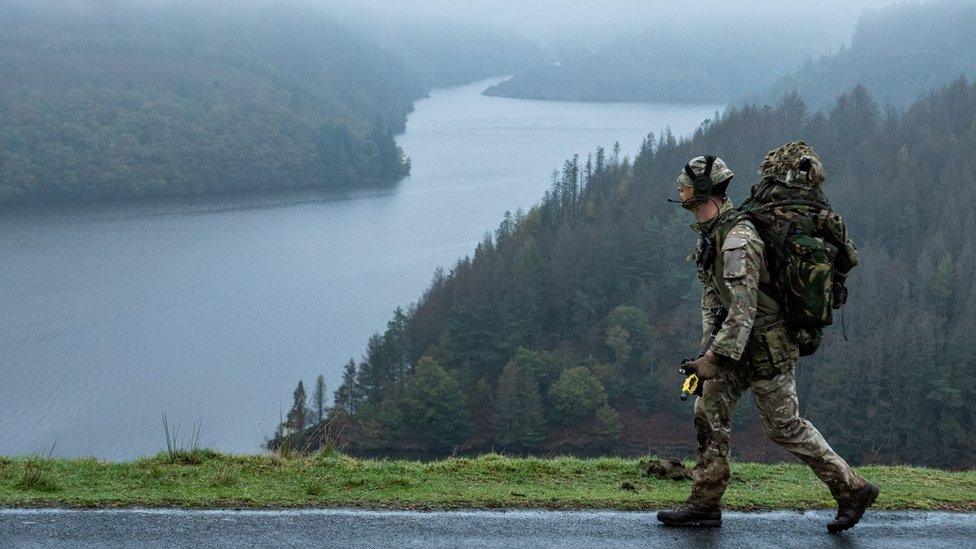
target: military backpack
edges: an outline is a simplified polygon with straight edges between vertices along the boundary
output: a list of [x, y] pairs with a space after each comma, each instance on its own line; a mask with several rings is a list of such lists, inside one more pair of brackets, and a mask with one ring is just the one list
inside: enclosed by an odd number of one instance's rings
[[816, 156], [803, 156], [784, 170], [765, 170], [763, 180], [752, 188], [751, 196], [737, 208], [740, 216], [752, 221], [765, 246], [765, 256], [772, 287], [760, 287], [761, 291], [777, 299], [783, 309], [785, 322], [795, 335], [802, 357], [814, 353], [822, 340], [822, 330], [833, 323], [833, 309], [839, 309], [846, 303], [848, 292], [844, 282], [858, 261], [857, 251], [848, 235], [843, 219], [833, 211], [822, 189], [823, 171]]

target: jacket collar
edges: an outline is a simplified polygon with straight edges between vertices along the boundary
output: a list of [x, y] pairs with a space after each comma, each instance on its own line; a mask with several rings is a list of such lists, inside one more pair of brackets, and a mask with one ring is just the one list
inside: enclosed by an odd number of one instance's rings
[[691, 224], [691, 228], [701, 235], [706, 235], [710, 233], [716, 222], [725, 216], [729, 211], [733, 209], [733, 205], [730, 199], [727, 196], [723, 201], [716, 216], [710, 220]]

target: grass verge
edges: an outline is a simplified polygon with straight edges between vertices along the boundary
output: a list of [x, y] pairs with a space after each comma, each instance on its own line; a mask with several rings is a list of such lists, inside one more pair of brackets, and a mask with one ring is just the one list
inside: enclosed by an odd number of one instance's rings
[[[207, 450], [197, 450], [175, 458], [165, 453], [129, 462], [113, 463], [90, 459], [0, 458], [0, 506], [131, 507], [135, 506], [205, 508], [350, 507], [413, 509], [493, 508], [531, 508], [654, 509], [680, 502], [689, 493], [690, 481], [661, 480], [643, 475], [636, 459], [512, 458], [495, 454], [430, 462], [356, 459], [337, 453], [283, 459], [273, 455], [225, 455]], [[976, 511], [976, 471], [956, 472], [901, 466], [858, 467], [860, 473], [882, 488], [876, 509], [932, 509]], [[829, 508], [834, 505], [826, 489], [804, 465], [735, 463], [726, 502], [728, 508], [746, 510], [764, 509]], [[25, 481], [40, 478], [43, 482]]]

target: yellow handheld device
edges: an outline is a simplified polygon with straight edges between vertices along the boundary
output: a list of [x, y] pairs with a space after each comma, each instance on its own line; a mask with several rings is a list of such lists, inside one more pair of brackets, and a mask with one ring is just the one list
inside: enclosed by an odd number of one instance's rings
[[[687, 370], [682, 366], [678, 371], [681, 375], [685, 375], [686, 377], [683, 383], [680, 397], [683, 402], [693, 395], [701, 395], [702, 384], [697, 376], [694, 372]], [[714, 325], [708, 339], [703, 346], [698, 358], [704, 355], [710, 347], [721, 328], [728, 314], [728, 310], [724, 306], [720, 306], [713, 309], [714, 321]], [[686, 359], [683, 363], [691, 362], [696, 359]]]
[[699, 384], [699, 379], [697, 375], [693, 374], [687, 376], [683, 384], [682, 389], [681, 400], [686, 400], [697, 392]]

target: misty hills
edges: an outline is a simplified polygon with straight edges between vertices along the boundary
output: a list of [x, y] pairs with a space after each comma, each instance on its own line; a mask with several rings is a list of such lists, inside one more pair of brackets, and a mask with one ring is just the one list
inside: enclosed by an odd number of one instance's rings
[[536, 99], [600, 101], [727, 102], [744, 98], [749, 102], [774, 102], [790, 91], [798, 91], [814, 109], [829, 108], [842, 91], [862, 83], [882, 105], [891, 104], [903, 108], [932, 89], [964, 76], [976, 77], [976, 42], [971, 35], [976, 22], [976, 4], [963, 0], [946, 0], [922, 3], [901, 3], [877, 10], [864, 12], [856, 25], [850, 48], [842, 47], [838, 52], [805, 62], [796, 69], [803, 58], [831, 47], [823, 42], [816, 29], [804, 23], [804, 14], [798, 10], [794, 20], [776, 27], [732, 28], [720, 34], [703, 33], [698, 41], [683, 28], [622, 37], [601, 49], [570, 54], [555, 64], [538, 64], [485, 91], [487, 95]]
[[797, 91], [815, 108], [829, 108], [842, 90], [858, 84], [864, 85], [881, 104], [890, 104], [903, 109], [935, 87], [944, 85], [960, 77], [976, 77], [976, 40], [972, 34], [976, 24], [976, 3], [963, 0], [947, 0], [928, 3], [903, 3], [863, 14], [858, 23], [849, 48], [843, 48], [837, 53], [806, 62], [797, 70], [779, 79], [764, 96], [767, 101], [775, 100], [787, 92]]
[[470, 24], [458, 21], [414, 22], [406, 24], [379, 21], [375, 23], [351, 26], [369, 36], [375, 36], [378, 42], [396, 55], [403, 65], [425, 89], [463, 84], [494, 76], [511, 74], [541, 62], [544, 54], [538, 45], [515, 33]]
[[[0, 5], [0, 143], [0, 202], [175, 194], [291, 187], [341, 187], [397, 181], [410, 169], [392, 134], [403, 130], [407, 113], [430, 86], [490, 76], [486, 71], [514, 70], [522, 44], [508, 45], [500, 35], [482, 32], [477, 62], [493, 59], [484, 70], [454, 52], [458, 38], [432, 28], [377, 41], [337, 23], [321, 9], [298, 3], [233, 4], [204, 3], [32, 2], [16, 0]], [[428, 51], [441, 47], [447, 50], [421, 70], [413, 71], [393, 48], [405, 55], [429, 37]]]
[[518, 73], [512, 78], [485, 90], [486, 95], [521, 98], [578, 101], [650, 101], [696, 103], [722, 103], [755, 90], [756, 82], [770, 81], [788, 70], [810, 53], [810, 41], [782, 41], [782, 35], [764, 29], [756, 33], [746, 27], [711, 33], [691, 34], [685, 29], [664, 29], [654, 32], [628, 33], [597, 49], [565, 52], [553, 63], [539, 64]]

